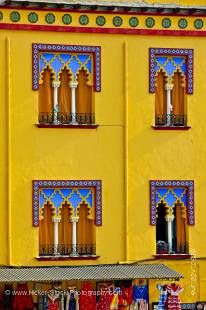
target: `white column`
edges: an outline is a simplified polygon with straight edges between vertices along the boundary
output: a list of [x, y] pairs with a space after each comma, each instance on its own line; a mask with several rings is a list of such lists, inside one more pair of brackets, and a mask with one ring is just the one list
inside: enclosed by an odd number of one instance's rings
[[70, 123], [74, 125], [78, 124], [78, 122], [76, 120], [76, 89], [78, 85], [78, 82], [74, 81], [71, 81], [69, 84], [69, 85], [71, 89], [71, 109], [72, 119]]
[[77, 245], [77, 228], [76, 230], [77, 226], [76, 225], [79, 219], [79, 217], [72, 216], [70, 221], [72, 222], [72, 251], [71, 256], [78, 256]]
[[173, 231], [172, 229], [174, 217], [173, 210], [173, 208], [168, 206], [167, 209], [166, 222], [167, 220], [167, 231], [168, 237], [167, 235], [168, 248], [168, 252], [171, 253], [172, 253], [172, 247]]
[[171, 92], [173, 88], [173, 85], [168, 83], [166, 86], [167, 94], [167, 123], [166, 125], [170, 126], [171, 124], [171, 120], [170, 115], [171, 117], [173, 106], [172, 108]]
[[167, 223], [168, 233], [168, 252], [171, 253], [172, 251], [172, 221], [170, 218]]
[[59, 240], [58, 235], [58, 225], [60, 221], [60, 218], [55, 218], [54, 216], [53, 220], [54, 224], [54, 253], [52, 254], [57, 255], [59, 255], [58, 250], [59, 241], [58, 238]]
[[58, 122], [57, 117], [59, 108], [58, 105], [58, 89], [60, 85], [60, 82], [53, 81], [52, 85], [54, 89], [54, 93], [53, 108], [54, 117], [53, 122], [54, 124], [58, 124]]

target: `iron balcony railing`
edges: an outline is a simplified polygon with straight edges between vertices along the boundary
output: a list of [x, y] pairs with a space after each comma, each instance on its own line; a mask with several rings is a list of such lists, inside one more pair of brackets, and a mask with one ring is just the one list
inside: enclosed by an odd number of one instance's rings
[[90, 125], [95, 124], [95, 115], [92, 113], [72, 113], [54, 112], [40, 112], [39, 114], [38, 121], [39, 119], [39, 124], [53, 124], [58, 125], [65, 124], [70, 125], [68, 124], [75, 125]]
[[79, 244], [75, 245], [65, 244], [57, 244], [59, 245], [51, 244], [42, 244], [44, 245], [40, 245], [39, 252], [39, 256], [46, 256], [61, 255], [65, 256], [80, 255], [78, 256], [85, 255], [96, 255], [96, 245], [92, 244]]
[[168, 114], [160, 114], [155, 116], [155, 125], [158, 126], [186, 126], [187, 124], [187, 117], [186, 115]]

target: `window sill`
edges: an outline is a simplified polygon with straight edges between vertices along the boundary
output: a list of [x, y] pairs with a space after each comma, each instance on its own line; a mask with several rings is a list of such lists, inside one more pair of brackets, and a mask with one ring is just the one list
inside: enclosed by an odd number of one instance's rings
[[188, 126], [154, 126], [156, 125], [150, 127], [154, 128], [152, 129], [159, 130], [188, 130], [192, 127]]
[[85, 124], [74, 125], [64, 124], [66, 125], [62, 124], [57, 125], [49, 124], [37, 124], [35, 125], [39, 128], [64, 128], [81, 129], [95, 129], [99, 126], [97, 124], [93, 124], [89, 125], [87, 124], [83, 125]]
[[95, 260], [99, 258], [101, 256], [93, 255], [82, 255], [76, 256], [61, 255], [57, 256], [40, 256], [34, 257], [39, 261], [57, 261], [74, 260]]
[[157, 259], [178, 259], [178, 260], [191, 258], [191, 255], [189, 254], [155, 254], [157, 255], [152, 255]]

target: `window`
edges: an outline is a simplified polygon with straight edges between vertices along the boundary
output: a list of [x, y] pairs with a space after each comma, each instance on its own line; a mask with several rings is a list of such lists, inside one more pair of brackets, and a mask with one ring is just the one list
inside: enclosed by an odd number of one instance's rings
[[188, 254], [189, 250], [188, 243], [188, 224], [194, 225], [194, 207], [193, 203], [194, 187], [193, 181], [150, 181], [151, 209], [151, 224], [156, 226], [156, 250], [157, 254]]
[[72, 256], [74, 257], [83, 255], [89, 256], [96, 255], [95, 226], [101, 225], [101, 181], [33, 181], [33, 226], [39, 226], [39, 256]]
[[192, 94], [193, 90], [193, 50], [189, 49], [188, 50], [174, 49], [150, 49], [150, 92], [155, 93], [155, 126], [165, 126], [169, 127], [174, 126], [187, 126], [187, 94]]
[[101, 86], [100, 79], [100, 47], [80, 46], [57, 45], [39, 44], [33, 44], [33, 89], [39, 91], [39, 115], [38, 119], [40, 124], [61, 125], [95, 125], [94, 102], [94, 91], [100, 91]]

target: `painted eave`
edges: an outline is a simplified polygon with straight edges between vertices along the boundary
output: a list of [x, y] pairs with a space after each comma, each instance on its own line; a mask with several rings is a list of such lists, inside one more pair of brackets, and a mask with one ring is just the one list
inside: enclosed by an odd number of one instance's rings
[[184, 9], [206, 9], [206, 4], [204, 5], [180, 5], [176, 3], [151, 3], [144, 1], [120, 1], [122, 0], [116, 1], [111, 1], [103, 0], [99, 1], [91, 0], [29, 0], [31, 1], [25, 0], [0, 0], [0, 5], [13, 5], [11, 4], [20, 5], [36, 5], [40, 4], [51, 5], [73, 5], [94, 6], [116, 7], [138, 8], [168, 8], [175, 9], [173, 8]]
[[28, 8], [39, 9], [37, 8], [50, 9], [72, 10], [81, 11], [104, 11], [102, 12], [110, 11], [117, 12], [121, 13], [128, 12], [152, 14], [158, 14], [162, 15], [167, 14], [196, 15], [196, 16], [206, 14], [206, 0], [204, 5], [183, 5], [176, 3], [160, 3], [162, 2], [151, 3], [147, 1], [129, 1], [117, 0], [115, 1], [103, 0], [43, 0], [0, 0], [0, 6], [3, 7]]

